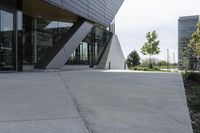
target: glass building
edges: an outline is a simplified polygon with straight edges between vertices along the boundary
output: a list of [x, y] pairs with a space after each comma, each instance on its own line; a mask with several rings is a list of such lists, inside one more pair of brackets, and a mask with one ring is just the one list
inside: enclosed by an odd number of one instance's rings
[[195, 16], [190, 16], [180, 17], [178, 21], [178, 59], [179, 69], [190, 68], [188, 69], [193, 69], [195, 68], [195, 64], [196, 56], [195, 58], [192, 54], [192, 50], [191, 53], [191, 54], [189, 58], [189, 64], [184, 64], [183, 53], [184, 48], [188, 45], [189, 42], [192, 37], [192, 35], [197, 29], [196, 24], [200, 21], [200, 17], [197, 15]]
[[[7, 70], [14, 70], [21, 71], [28, 66], [37, 69], [56, 68], [60, 68], [64, 66], [80, 65], [84, 65], [92, 68], [96, 67], [100, 64], [106, 65], [105, 55], [109, 56], [110, 53], [106, 53], [111, 46], [114, 41], [112, 41], [115, 34], [114, 17], [124, 0], [118, 0], [114, 1], [110, 0], [103, 0], [104, 2], [97, 0], [80, 1], [62, 0], [1, 0], [0, 5], [0, 71]], [[120, 47], [118, 50], [120, 55], [122, 56]], [[120, 57], [121, 64], [124, 57], [121, 57]]]

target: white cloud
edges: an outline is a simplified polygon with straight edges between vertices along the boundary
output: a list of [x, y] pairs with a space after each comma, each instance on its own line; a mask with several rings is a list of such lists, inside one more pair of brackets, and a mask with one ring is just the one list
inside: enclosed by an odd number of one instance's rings
[[172, 54], [175, 50], [177, 54], [178, 28], [178, 18], [181, 16], [200, 15], [200, 0], [125, 0], [124, 3], [116, 17], [116, 33], [118, 34], [125, 56], [126, 56], [134, 49], [139, 51], [143, 44], [145, 40], [145, 34], [149, 31], [156, 30], [159, 36], [161, 49], [161, 55], [156, 57], [163, 59], [167, 58], [166, 57], [166, 49], [169, 49]]

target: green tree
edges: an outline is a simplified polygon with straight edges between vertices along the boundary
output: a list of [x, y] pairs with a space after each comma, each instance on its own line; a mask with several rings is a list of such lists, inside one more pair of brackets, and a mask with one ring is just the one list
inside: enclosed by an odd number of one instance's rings
[[140, 65], [140, 57], [136, 50], [135, 50], [131, 52], [128, 56], [127, 60], [126, 60], [128, 67], [129, 68], [134, 67], [138, 65]]
[[163, 60], [160, 61], [156, 64], [159, 66], [167, 66], [167, 62]]
[[191, 54], [190, 49], [187, 45], [186, 47], [183, 48], [182, 54], [183, 60], [183, 64], [182, 64], [186, 71], [187, 70], [189, 69], [189, 63], [190, 59], [189, 61], [190, 57], [190, 52]]
[[[197, 25], [197, 29], [192, 35], [192, 37], [188, 44], [188, 46], [191, 51], [192, 55], [198, 58], [200, 58], [200, 22], [198, 22]], [[197, 61], [200, 62], [200, 60]], [[200, 71], [200, 66], [199, 69]]]
[[140, 66], [143, 67], [148, 67], [149, 65], [149, 59], [144, 59], [142, 60], [141, 61]]
[[158, 38], [156, 31], [152, 31], [154, 32], [148, 32], [146, 36], [147, 41], [145, 42], [143, 47], [141, 49], [141, 53], [144, 55], [149, 55], [149, 63], [150, 61], [149, 67], [151, 68], [153, 67], [151, 57], [153, 56], [151, 55], [156, 55], [160, 53], [160, 50], [159, 45], [160, 41], [156, 38]]

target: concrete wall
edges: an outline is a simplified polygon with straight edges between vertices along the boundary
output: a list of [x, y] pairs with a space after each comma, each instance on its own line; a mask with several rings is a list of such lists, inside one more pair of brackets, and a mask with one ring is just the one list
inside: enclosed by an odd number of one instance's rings
[[75, 14], [83, 17], [94, 22], [100, 23], [101, 24], [107, 26], [111, 23], [114, 17], [122, 4], [124, 0], [42, 0], [62, 8], [71, 12]]
[[93, 68], [89, 68], [89, 66], [87, 65], [64, 65], [66, 66], [62, 67], [62, 70], [93, 70]]
[[97, 67], [99, 69], [109, 69], [109, 63], [110, 65], [110, 69], [124, 69], [125, 58], [123, 52], [118, 38], [117, 35], [113, 35], [112, 39], [109, 44], [105, 51], [99, 64]]

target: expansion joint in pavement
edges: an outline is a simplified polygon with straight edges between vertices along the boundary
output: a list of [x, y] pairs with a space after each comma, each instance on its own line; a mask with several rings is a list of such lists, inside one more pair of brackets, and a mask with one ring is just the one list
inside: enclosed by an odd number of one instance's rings
[[60, 73], [61, 72], [57, 72], [57, 73], [59, 77], [62, 81], [65, 87], [65, 89], [66, 89], [68, 94], [69, 94], [72, 101], [80, 116], [82, 120], [83, 121], [86, 128], [88, 132], [89, 133], [94, 133], [94, 131], [93, 131], [85, 117], [86, 113], [87, 112], [82, 111], [80, 106], [78, 102], [74, 96], [73, 95], [70, 89], [66, 83], [66, 82]]
[[77, 119], [80, 117], [68, 117], [64, 118], [51, 118], [37, 119], [26, 119], [22, 120], [24, 119], [18, 120], [10, 120], [0, 121], [0, 123], [6, 123], [19, 122], [23, 122], [36, 121], [43, 121], [56, 120], [60, 120], [73, 119]]

